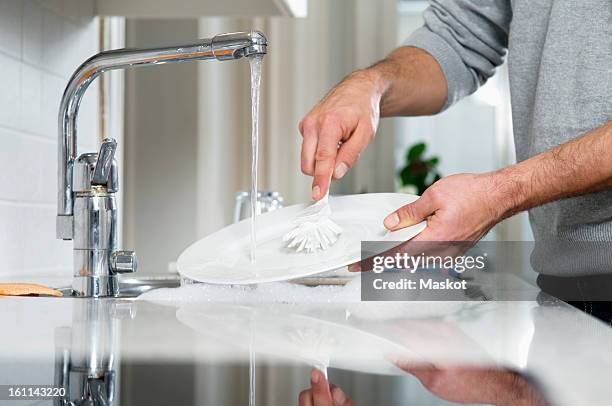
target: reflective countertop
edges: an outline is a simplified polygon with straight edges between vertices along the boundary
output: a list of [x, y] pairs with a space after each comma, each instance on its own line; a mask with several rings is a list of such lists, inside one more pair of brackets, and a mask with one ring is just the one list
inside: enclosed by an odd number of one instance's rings
[[[0, 349], [0, 384], [50, 384], [57, 378], [58, 354], [68, 354], [71, 363], [92, 371], [128, 363], [135, 365], [151, 363], [166, 365], [205, 363], [209, 365], [247, 365], [255, 357], [261, 364], [326, 368], [362, 374], [365, 385], [376, 376], [407, 375], [399, 366], [433, 365], [437, 368], [497, 369], [518, 372], [539, 388], [552, 405], [608, 405], [612, 396], [612, 388], [605, 378], [612, 373], [612, 329], [601, 322], [555, 299], [541, 294], [533, 301], [497, 302], [352, 302], [266, 303], [216, 302], [193, 294], [195, 287], [184, 286], [173, 291], [164, 300], [162, 295], [145, 295], [137, 300], [21, 297], [0, 297]], [[218, 374], [226, 373], [217, 367]]]

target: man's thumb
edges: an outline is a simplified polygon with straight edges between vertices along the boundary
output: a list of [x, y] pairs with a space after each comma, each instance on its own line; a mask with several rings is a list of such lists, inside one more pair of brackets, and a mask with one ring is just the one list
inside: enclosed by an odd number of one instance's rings
[[425, 219], [435, 211], [430, 199], [425, 194], [414, 202], [400, 208], [387, 216], [384, 221], [385, 227], [390, 230], [393, 231], [417, 224]]

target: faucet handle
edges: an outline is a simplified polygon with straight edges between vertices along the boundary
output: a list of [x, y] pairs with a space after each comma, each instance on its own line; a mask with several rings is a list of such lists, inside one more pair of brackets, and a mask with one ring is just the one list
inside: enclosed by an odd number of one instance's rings
[[80, 155], [76, 160], [73, 167], [73, 192], [86, 192], [91, 191], [92, 186], [105, 186], [108, 192], [113, 193], [118, 190], [118, 173], [116, 160], [114, 158], [117, 145], [115, 139], [105, 139], [101, 145], [99, 153], [85, 153]]
[[132, 251], [115, 251], [111, 253], [110, 263], [110, 267], [113, 273], [131, 273], [136, 272], [137, 268], [137, 260], [136, 253]]
[[92, 178], [92, 185], [107, 185], [109, 178], [117, 146], [116, 140], [111, 138], [105, 138], [102, 143], [97, 158], [97, 160]]

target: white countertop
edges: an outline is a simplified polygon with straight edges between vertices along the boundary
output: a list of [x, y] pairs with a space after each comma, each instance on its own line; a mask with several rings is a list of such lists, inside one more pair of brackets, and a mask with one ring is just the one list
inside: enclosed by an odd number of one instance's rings
[[[0, 363], [15, 365], [30, 360], [53, 359], [57, 348], [67, 346], [79, 354], [91, 351], [116, 351], [124, 359], [150, 359], [240, 361], [248, 360], [249, 348], [260, 356], [319, 366], [323, 365], [373, 373], [403, 373], [388, 362], [391, 358], [444, 365], [450, 364], [504, 367], [526, 373], [540, 383], [547, 397], [557, 405], [602, 405], [611, 403], [612, 387], [604, 378], [612, 374], [612, 328], [556, 300], [513, 302], [364, 302], [360, 303], [250, 304], [213, 303], [191, 299], [187, 302], [103, 299], [99, 300], [68, 298], [4, 298], [0, 300], [1, 349]], [[0, 384], [7, 383], [5, 375], [0, 373]]]

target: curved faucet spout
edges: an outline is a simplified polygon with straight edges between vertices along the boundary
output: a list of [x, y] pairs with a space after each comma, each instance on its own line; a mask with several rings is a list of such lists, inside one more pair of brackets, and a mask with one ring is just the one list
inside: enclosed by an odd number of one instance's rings
[[148, 49], [124, 49], [102, 52], [85, 61], [73, 74], [64, 92], [60, 106], [58, 121], [59, 140], [58, 145], [58, 201], [57, 238], [68, 240], [73, 239], [73, 192], [72, 187], [73, 167], [77, 151], [77, 116], [82, 98], [90, 83], [102, 73], [110, 70], [123, 69], [146, 65], [209, 59], [226, 60], [233, 60], [256, 54], [265, 54], [267, 50], [267, 41], [265, 36], [258, 31], [221, 34], [209, 39], [203, 39], [194, 44]]

